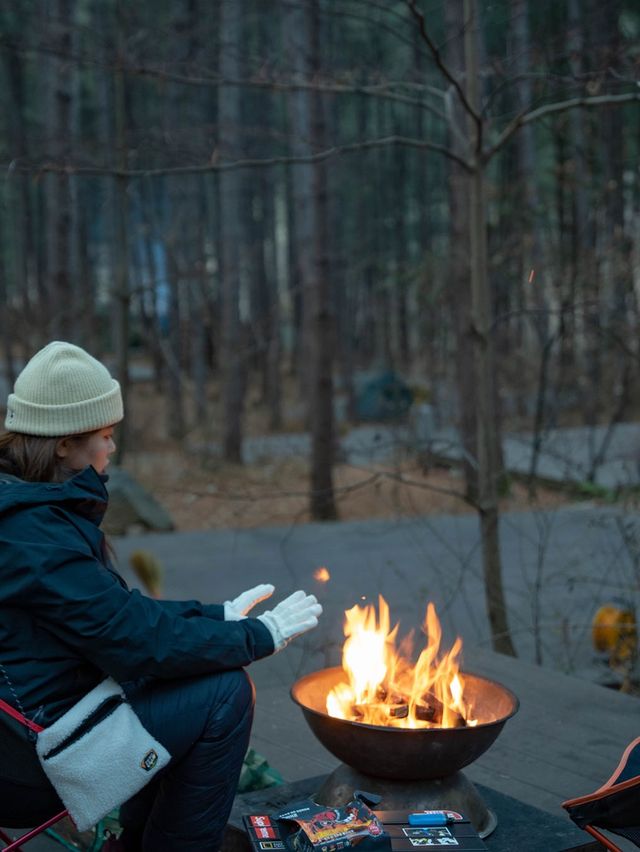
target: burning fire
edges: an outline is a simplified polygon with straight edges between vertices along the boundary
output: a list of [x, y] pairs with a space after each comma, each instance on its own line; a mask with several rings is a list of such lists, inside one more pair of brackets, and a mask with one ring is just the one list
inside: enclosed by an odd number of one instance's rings
[[408, 728], [460, 727], [477, 725], [464, 696], [464, 680], [460, 674], [458, 661], [462, 650], [462, 640], [458, 637], [448, 653], [440, 653], [441, 627], [432, 603], [428, 604], [424, 627], [427, 641], [414, 666], [411, 662], [412, 650], [412, 635], [407, 636], [396, 649], [397, 625], [390, 630], [389, 609], [384, 597], [379, 596], [379, 620], [373, 606], [355, 607], [345, 612], [344, 630], [346, 638], [343, 648], [342, 666], [349, 678], [349, 683], [339, 683], [328, 693], [326, 706], [330, 716], [368, 724]]

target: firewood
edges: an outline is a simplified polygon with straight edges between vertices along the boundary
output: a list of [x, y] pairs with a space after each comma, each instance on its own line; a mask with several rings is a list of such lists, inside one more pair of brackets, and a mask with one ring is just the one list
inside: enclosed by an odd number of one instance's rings
[[389, 706], [389, 716], [392, 718], [407, 718], [409, 710], [408, 704], [398, 704], [400, 705]]
[[430, 693], [426, 693], [421, 697], [421, 701], [415, 705], [415, 718], [424, 721], [428, 721], [435, 725], [441, 724], [443, 715], [444, 707], [442, 703], [437, 697]]
[[417, 704], [414, 707], [414, 715], [416, 720], [434, 723], [437, 723], [436, 714], [436, 706], [427, 704], [425, 705]]

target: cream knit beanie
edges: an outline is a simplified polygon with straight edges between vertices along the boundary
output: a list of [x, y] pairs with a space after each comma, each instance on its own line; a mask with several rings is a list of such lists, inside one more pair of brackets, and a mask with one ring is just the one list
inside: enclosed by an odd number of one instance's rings
[[67, 342], [53, 341], [34, 355], [16, 379], [14, 390], [8, 397], [5, 426], [8, 431], [39, 436], [63, 436], [93, 431], [113, 424], [123, 419], [123, 405], [119, 383], [111, 377], [106, 367], [81, 348]]

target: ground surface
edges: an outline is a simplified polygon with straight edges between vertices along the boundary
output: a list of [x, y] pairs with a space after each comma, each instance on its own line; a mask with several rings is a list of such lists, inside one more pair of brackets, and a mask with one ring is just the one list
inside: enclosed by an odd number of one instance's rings
[[[214, 393], [208, 401], [207, 427], [186, 429], [183, 442], [167, 440], [167, 405], [148, 382], [138, 382], [133, 386], [127, 406], [128, 449], [122, 465], [167, 509], [179, 531], [253, 527], [296, 524], [310, 520], [308, 513], [309, 470], [301, 416], [291, 402], [287, 405], [281, 435], [270, 433], [266, 411], [251, 389], [245, 409], [245, 456], [253, 460], [241, 466], [225, 464], [220, 460], [219, 401]], [[366, 450], [350, 454], [359, 464], [337, 464], [333, 473], [339, 520], [409, 517], [431, 514], [460, 514], [474, 511], [462, 498], [464, 487], [459, 471], [433, 468], [427, 472], [399, 446], [388, 446], [385, 459], [380, 460], [380, 451], [369, 456]], [[502, 510], [552, 507], [568, 503], [568, 495], [548, 489], [538, 489], [535, 503], [531, 505], [525, 486], [514, 482], [509, 496], [502, 501]], [[344, 423], [339, 430], [344, 441], [350, 427]], [[376, 443], [375, 425], [366, 441]], [[294, 399], [294, 388], [286, 387], [286, 398]], [[276, 452], [256, 448], [263, 441]]]
[[[309, 474], [307, 462], [301, 458], [280, 459], [245, 465], [230, 465], [196, 454], [182, 451], [165, 443], [160, 447], [137, 451], [126, 458], [124, 466], [168, 510], [179, 531], [288, 525], [309, 522], [308, 505]], [[334, 481], [339, 518], [346, 521], [373, 518], [414, 517], [427, 514], [460, 514], [474, 511], [463, 498], [463, 482], [457, 470], [436, 469], [426, 472], [413, 461], [400, 464], [370, 464], [366, 466], [336, 465]], [[567, 495], [550, 489], [539, 489], [533, 505], [523, 484], [515, 482], [501, 506], [504, 511], [532, 508], [550, 508], [568, 503]]]

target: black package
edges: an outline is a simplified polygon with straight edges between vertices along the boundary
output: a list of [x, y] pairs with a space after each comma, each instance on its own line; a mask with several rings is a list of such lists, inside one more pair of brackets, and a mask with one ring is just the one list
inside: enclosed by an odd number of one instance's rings
[[434, 826], [409, 825], [409, 811], [370, 809], [367, 805], [377, 805], [381, 798], [356, 790], [353, 800], [344, 807], [336, 808], [318, 804], [309, 799], [294, 802], [276, 813], [247, 815], [242, 818], [251, 841], [253, 852], [335, 852], [357, 847], [357, 852], [421, 852], [416, 847], [442, 848], [449, 847], [465, 852], [480, 852], [487, 849], [467, 818], [455, 811], [448, 809], [419, 812], [441, 814], [445, 824]]
[[279, 833], [290, 852], [336, 852], [357, 847], [358, 852], [390, 852], [391, 846], [389, 837], [380, 821], [364, 800], [364, 796], [357, 795], [354, 799], [342, 807], [329, 807], [307, 800], [296, 803], [274, 814], [273, 818], [279, 828]]

